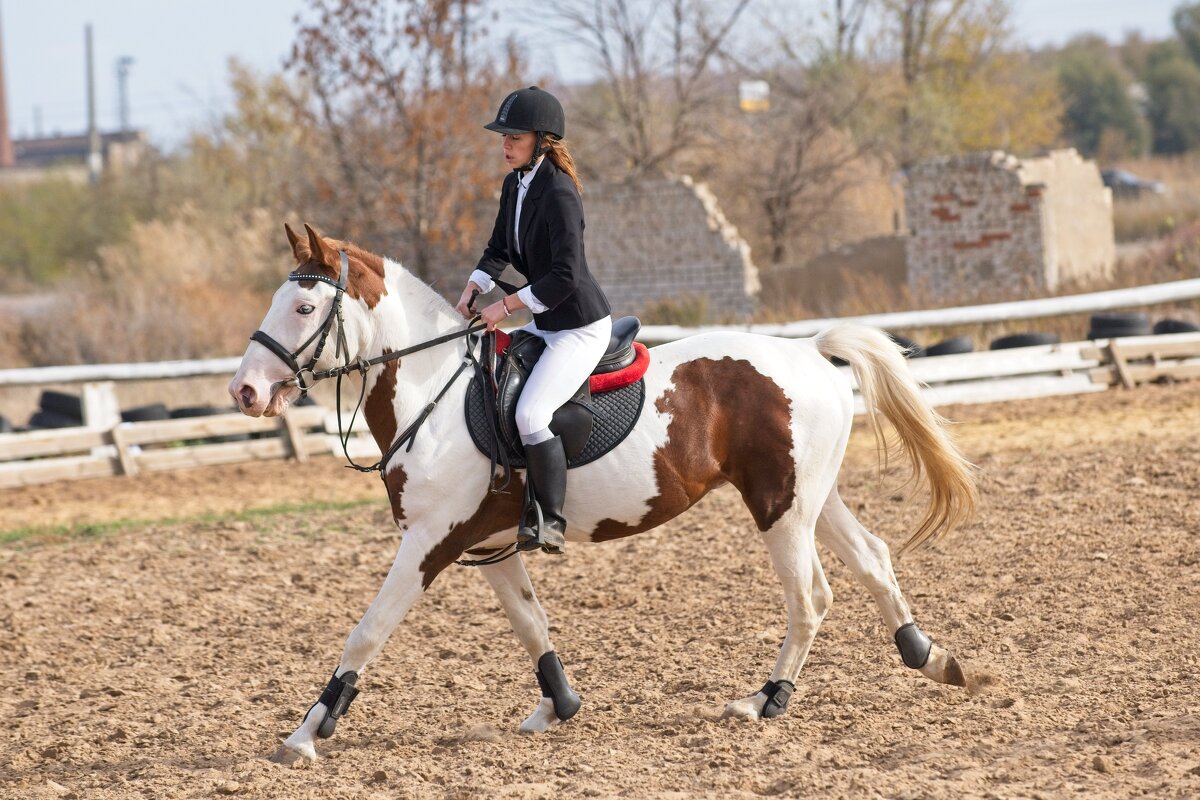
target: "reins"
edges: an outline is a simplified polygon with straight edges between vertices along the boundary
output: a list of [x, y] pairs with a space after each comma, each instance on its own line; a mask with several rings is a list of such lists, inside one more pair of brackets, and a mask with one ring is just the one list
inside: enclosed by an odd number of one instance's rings
[[[336, 411], [338, 423], [338, 435], [348, 467], [364, 473], [378, 471], [382, 479], [387, 463], [406, 443], [410, 451], [421, 426], [453, 384], [475, 360], [472, 351], [473, 343], [468, 342], [466, 358], [447, 383], [374, 465], [364, 466], [356, 463], [347, 451], [354, 424], [365, 397], [366, 374], [369, 369], [442, 344], [473, 335], [487, 326], [473, 319], [465, 329], [442, 335], [418, 344], [369, 359], [357, 358], [351, 361], [346, 340], [341, 304], [345, 292], [349, 265], [347, 252], [340, 250], [340, 273], [336, 281], [319, 274], [294, 272], [287, 277], [289, 281], [318, 281], [334, 286], [336, 294], [329, 313], [319, 329], [292, 352], [262, 330], [258, 330], [249, 338], [263, 345], [293, 369], [294, 375], [290, 380], [282, 382], [275, 387], [293, 385], [300, 389], [302, 397], [318, 382], [336, 377]], [[363, 379], [359, 398], [347, 427], [343, 430], [341, 402], [341, 378], [352, 372], [358, 372]], [[336, 319], [338, 331], [335, 358], [344, 354], [345, 363], [326, 370], [316, 371], [314, 368]], [[297, 358], [314, 339], [318, 340], [314, 353], [305, 366], [300, 367]]]
[[[387, 464], [402, 447], [411, 452], [418, 431], [452, 386], [469, 366], [473, 366], [487, 397], [489, 387], [481, 362], [474, 356], [475, 334], [486, 327], [476, 314], [465, 329], [442, 335], [418, 344], [369, 359], [358, 358], [350, 360], [341, 305], [346, 288], [349, 265], [347, 252], [340, 250], [340, 273], [336, 281], [323, 275], [308, 273], [291, 273], [289, 281], [318, 281], [334, 286], [336, 293], [332, 307], [321, 327], [292, 352], [262, 330], [257, 330], [250, 338], [264, 346], [292, 368], [294, 376], [276, 386], [296, 385], [303, 397], [319, 381], [336, 378], [336, 411], [339, 441], [348, 467], [364, 473], [378, 472], [383, 480]], [[365, 399], [366, 373], [370, 368], [462, 338], [468, 338], [464, 359], [452, 376], [409, 426], [396, 438], [375, 464], [368, 466], [359, 465], [349, 454], [348, 447], [354, 424]], [[504, 494], [511, 479], [512, 469], [503, 445], [493, 436], [495, 446], [491, 458], [489, 493]], [[359, 397], [348, 424], [343, 431], [341, 395], [342, 378], [352, 372], [358, 372], [362, 380]], [[345, 363], [326, 370], [314, 370], [335, 320], [338, 328], [335, 358], [344, 355]], [[476, 560], [459, 559], [455, 563], [464, 566], [486, 566], [506, 560], [519, 552], [513, 543], [486, 557]], [[303, 368], [296, 359], [315, 339], [317, 343], [314, 354]], [[494, 397], [488, 405], [490, 422], [494, 420]], [[502, 483], [496, 474], [496, 466], [501, 466]], [[468, 307], [473, 306], [477, 291], [472, 294]], [[497, 280], [505, 289], [516, 288]]]

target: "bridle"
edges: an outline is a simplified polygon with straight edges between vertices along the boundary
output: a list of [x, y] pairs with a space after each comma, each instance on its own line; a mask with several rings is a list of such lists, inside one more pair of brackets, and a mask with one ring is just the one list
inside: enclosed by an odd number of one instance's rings
[[[342, 317], [342, 300], [345, 293], [349, 268], [348, 256], [345, 251], [340, 251], [340, 273], [336, 281], [321, 274], [292, 272], [288, 278], [288, 282], [319, 281], [333, 286], [337, 290], [329, 313], [321, 326], [293, 352], [261, 329], [257, 330], [251, 335], [250, 340], [260, 343], [282, 360], [293, 370], [293, 378], [275, 386], [273, 390], [289, 383], [298, 387], [303, 397], [320, 378], [313, 369], [323, 352], [327, 338], [335, 320], [338, 324], [338, 338], [335, 351], [335, 359], [344, 352], [348, 355], [348, 347], [346, 342]], [[304, 367], [300, 367], [297, 359], [314, 340], [318, 342], [312, 356]], [[311, 378], [311, 382], [306, 384], [303, 379], [306, 372]]]
[[[288, 277], [288, 282], [317, 281], [334, 286], [336, 294], [329, 312], [321, 326], [293, 352], [261, 329], [255, 331], [249, 339], [263, 345], [293, 370], [293, 377], [272, 386], [272, 394], [284, 386], [297, 386], [303, 396], [318, 382], [332, 377], [337, 379], [336, 400], [339, 438], [349, 467], [365, 472], [378, 471], [382, 478], [389, 459], [406, 443], [410, 450], [421, 425], [465, 369], [476, 361], [470, 344], [462, 364], [435, 398], [425, 408], [415, 421], [393, 443], [376, 464], [368, 467], [355, 463], [347, 451], [350, 434], [365, 395], [365, 375], [370, 368], [457, 339], [469, 336], [487, 327], [474, 319], [465, 329], [440, 336], [398, 351], [392, 351], [371, 359], [350, 358], [342, 314], [342, 300], [346, 290], [349, 261], [346, 251], [340, 250], [340, 273], [336, 281], [321, 274], [292, 272]], [[364, 378], [358, 402], [344, 434], [341, 411], [341, 377], [355, 371]], [[318, 372], [315, 368], [336, 320], [338, 330], [334, 356], [344, 358], [343, 364]], [[312, 356], [302, 368], [297, 358], [315, 339], [317, 344]]]

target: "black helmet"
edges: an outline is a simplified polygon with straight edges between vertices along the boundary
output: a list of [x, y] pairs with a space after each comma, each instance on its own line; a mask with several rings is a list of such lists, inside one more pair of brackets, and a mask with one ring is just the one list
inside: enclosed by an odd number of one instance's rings
[[511, 92], [502, 103], [494, 121], [484, 126], [486, 129], [504, 134], [514, 134], [528, 132], [545, 132], [557, 139], [562, 139], [565, 135], [565, 115], [561, 104], [553, 95], [535, 86]]

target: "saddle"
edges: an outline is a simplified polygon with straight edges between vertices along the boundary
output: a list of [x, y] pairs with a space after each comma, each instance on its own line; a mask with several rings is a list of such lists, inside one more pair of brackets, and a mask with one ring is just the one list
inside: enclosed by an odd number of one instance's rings
[[[645, 398], [644, 374], [649, 365], [649, 354], [645, 346], [634, 341], [640, 327], [640, 320], [631, 316], [615, 320], [606, 353], [590, 376], [566, 403], [555, 412], [549, 429], [562, 438], [569, 469], [595, 460], [611, 450], [628, 435], [640, 414]], [[484, 337], [479, 369], [467, 389], [466, 416], [468, 428], [477, 448], [496, 462], [514, 467], [525, 467], [524, 452], [515, 421], [516, 404], [531, 372], [545, 349], [544, 339], [521, 330], [512, 335], [498, 331]]]

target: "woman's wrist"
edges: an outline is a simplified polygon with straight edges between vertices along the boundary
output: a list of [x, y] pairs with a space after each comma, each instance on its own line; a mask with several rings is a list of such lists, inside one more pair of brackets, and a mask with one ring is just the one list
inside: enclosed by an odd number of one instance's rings
[[509, 308], [507, 304], [507, 296], [501, 299], [501, 303], [502, 307], [506, 313], [506, 318], [511, 316], [513, 312]]

